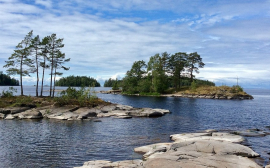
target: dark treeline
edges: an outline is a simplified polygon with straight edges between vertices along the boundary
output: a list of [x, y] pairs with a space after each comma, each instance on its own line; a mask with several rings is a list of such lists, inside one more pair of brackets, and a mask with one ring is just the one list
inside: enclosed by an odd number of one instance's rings
[[113, 87], [115, 84], [116, 82], [119, 88], [120, 87], [122, 86], [122, 80], [113, 79], [109, 78], [108, 80], [105, 80], [104, 85], [104, 87]]
[[[38, 90], [40, 79], [41, 77], [41, 88], [40, 97], [43, 93], [43, 87], [45, 72], [46, 69], [49, 69], [50, 73], [49, 72], [50, 78], [50, 96], [54, 98], [55, 88], [55, 84], [56, 76], [62, 75], [62, 72], [59, 71], [59, 69], [68, 70], [70, 69], [62, 65], [71, 60], [65, 58], [65, 53], [62, 53], [61, 50], [64, 46], [63, 39], [56, 37], [56, 34], [52, 34], [41, 39], [38, 35], [34, 37], [33, 35], [33, 31], [30, 31], [24, 38], [21, 42], [19, 42], [15, 49], [13, 54], [9, 57], [4, 66], [4, 68], [8, 68], [7, 71], [8, 75], [19, 75], [20, 77], [21, 95], [23, 95], [23, 76], [30, 76], [32, 73], [36, 75], [36, 96], [38, 96]], [[40, 78], [40, 72], [42, 75]]]
[[84, 86], [96, 87], [100, 87], [100, 83], [95, 79], [90, 77], [84, 76], [75, 76], [71, 75], [73, 76], [63, 77], [56, 81], [55, 85], [58, 86], [73, 86], [77, 87]]
[[5, 74], [2, 74], [4, 73], [0, 71], [0, 86], [19, 86], [19, 81], [13, 78], [12, 78], [9, 76]]
[[150, 58], [147, 64], [144, 60], [134, 62], [131, 69], [126, 72], [126, 76], [123, 78], [122, 87], [123, 91], [127, 93], [163, 93], [170, 88], [174, 88], [175, 90], [179, 90], [183, 86], [191, 86], [191, 83], [196, 83], [196, 86], [201, 85], [216, 85], [212, 82], [195, 79], [194, 73], [199, 73], [199, 68], [203, 68], [205, 64], [202, 61], [202, 59], [198, 53], [196, 52], [188, 54], [182, 52], [176, 53], [172, 55], [165, 52], [150, 57]]

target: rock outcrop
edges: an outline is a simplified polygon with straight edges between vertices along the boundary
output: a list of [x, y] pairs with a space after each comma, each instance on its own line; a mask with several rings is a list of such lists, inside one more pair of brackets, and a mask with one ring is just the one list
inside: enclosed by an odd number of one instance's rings
[[192, 168], [204, 168], [213, 167], [217, 168], [221, 167], [240, 168], [262, 168], [262, 166], [258, 165], [252, 158], [261, 156], [250, 148], [238, 143], [245, 141], [243, 137], [239, 135], [229, 134], [231, 133], [216, 132], [212, 130], [208, 131], [205, 133], [199, 133], [177, 134], [169, 136], [175, 141], [171, 143], [161, 143], [155, 144], [139, 147], [134, 149], [135, 152], [143, 154], [142, 160], [113, 162], [100, 160], [94, 161], [85, 162], [83, 166], [78, 168], [102, 168], [109, 167], [113, 168], [120, 167], [145, 168]]
[[[226, 99], [230, 100], [234, 99], [243, 100], [249, 100], [254, 99], [253, 96], [245, 93], [246, 94], [240, 94], [234, 93], [236, 94], [230, 93], [225, 92], [223, 93], [210, 93], [206, 94], [192, 93], [184, 93], [166, 94], [159, 95], [162, 97], [176, 97], [193, 98], [197, 98], [214, 99]], [[122, 94], [122, 91], [120, 90], [110, 90], [106, 91], [100, 91], [96, 93], [109, 94]], [[130, 94], [133, 95], [140, 96], [140, 94]]]
[[253, 96], [249, 95], [238, 95], [230, 96], [222, 95], [218, 95], [212, 94], [214, 95], [198, 94], [164, 94], [166, 95], [162, 95], [160, 96], [167, 97], [178, 97], [193, 98], [197, 98], [214, 99], [226, 99], [230, 100], [234, 99], [243, 100], [249, 100], [254, 99]]
[[162, 109], [140, 108], [135, 108], [130, 106], [115, 104], [111, 104], [106, 106], [98, 106], [94, 108], [83, 107], [81, 108], [77, 106], [69, 105], [71, 106], [64, 106], [60, 107], [54, 106], [47, 106], [39, 108], [20, 107], [8, 108], [4, 108], [0, 109], [0, 118], [9, 120], [16, 119], [39, 119], [43, 118], [63, 120], [79, 120], [99, 118], [106, 117], [112, 117], [120, 119], [129, 119], [133, 117], [160, 117], [171, 112], [168, 110]]

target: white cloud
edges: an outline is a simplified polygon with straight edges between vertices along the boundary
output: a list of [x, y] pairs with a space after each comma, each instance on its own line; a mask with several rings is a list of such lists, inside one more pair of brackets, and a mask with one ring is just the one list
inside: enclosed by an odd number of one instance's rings
[[[240, 1], [235, 2], [229, 1], [208, 2], [194, 1], [188, 2], [172, 0], [151, 0], [147, 1], [137, 0], [87, 1], [77, 0], [73, 1], [69, 0], [60, 2], [47, 0], [36, 0], [34, 4], [27, 4], [20, 1], [8, 1], [0, 0], [1, 4], [0, 9], [0, 40], [0, 63], [1, 69], [5, 61], [13, 52], [14, 48], [30, 30], [34, 30], [34, 34], [43, 37], [55, 33], [60, 38], [64, 38], [64, 46], [63, 50], [72, 61], [66, 65], [71, 67], [70, 71], [65, 72], [64, 75], [85, 75], [104, 80], [113, 77], [123, 77], [126, 71], [130, 69], [133, 62], [139, 60], [148, 61], [150, 56], [166, 51], [172, 54], [176, 52], [198, 52], [205, 62], [209, 62], [197, 77], [218, 81], [224, 78], [234, 77], [241, 73], [241, 78], [256, 78], [262, 81], [270, 70], [268, 64], [270, 34], [268, 30], [270, 26], [269, 21], [269, 14], [270, 6], [269, 1], [252, 2]], [[33, 82], [29, 77], [24, 79]], [[42, 6], [46, 7], [45, 11]]]
[[35, 0], [35, 3], [41, 5], [45, 6], [47, 8], [51, 8], [52, 7], [52, 3], [51, 0]]

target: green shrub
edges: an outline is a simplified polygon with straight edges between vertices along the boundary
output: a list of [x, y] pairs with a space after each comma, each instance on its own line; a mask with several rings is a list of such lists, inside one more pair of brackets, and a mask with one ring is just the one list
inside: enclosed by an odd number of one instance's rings
[[192, 91], [196, 91], [197, 87], [197, 82], [196, 84], [195, 79], [191, 84], [190, 88]]
[[90, 87], [86, 89], [85, 87], [81, 87], [78, 91], [76, 88], [70, 87], [65, 90], [59, 93], [57, 97], [55, 98], [56, 102], [60, 105], [66, 105], [71, 104], [75, 105], [76, 104], [82, 106], [86, 106], [90, 104], [97, 98], [93, 91], [92, 91]]
[[233, 87], [232, 85], [231, 92], [232, 93], [236, 93], [243, 92], [243, 88], [242, 87], [238, 85], [234, 85]]
[[14, 87], [9, 87], [9, 90], [5, 91], [4, 89], [0, 95], [2, 97], [13, 97], [15, 92], [16, 93], [17, 93], [17, 89], [13, 88]]
[[119, 89], [118, 85], [117, 80], [116, 80], [113, 85], [112, 90], [119, 90]]

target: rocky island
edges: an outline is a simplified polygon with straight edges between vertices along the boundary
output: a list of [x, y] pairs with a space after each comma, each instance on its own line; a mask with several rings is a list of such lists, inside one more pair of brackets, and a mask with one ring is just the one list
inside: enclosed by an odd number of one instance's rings
[[[248, 100], [255, 99], [250, 95], [245, 92], [239, 87], [235, 86], [231, 87], [227, 86], [202, 86], [195, 89], [185, 88], [179, 91], [168, 90], [166, 94], [157, 94], [153, 95], [149, 94], [148, 95], [152, 96], [171, 97], [176, 97], [195, 98], [215, 99], [219, 99], [238, 100]], [[121, 94], [128, 95], [145, 96], [145, 94], [139, 94], [141, 93], [134, 94], [130, 94], [124, 93], [123, 94], [121, 90], [111, 90], [107, 91], [101, 91], [98, 93], [109, 94]]]
[[[218, 132], [215, 130], [207, 130], [202, 133], [187, 133], [170, 135], [170, 137], [173, 142], [169, 143], [159, 143], [135, 148], [134, 151], [143, 154], [142, 160], [129, 160], [113, 162], [105, 160], [97, 160], [85, 162], [83, 166], [74, 168], [177, 168], [181, 167], [186, 168], [204, 168], [213, 167], [217, 168], [221, 167], [240, 168], [263, 168], [252, 159], [261, 156], [248, 147], [241, 144], [244, 140], [244, 137], [226, 132]], [[269, 168], [269, 165], [264, 168]]]
[[81, 107], [74, 105], [67, 105], [59, 107], [54, 105], [41, 107], [37, 108], [25, 107], [12, 107], [0, 108], [0, 119], [12, 120], [13, 119], [40, 119], [45, 118], [49, 119], [70, 120], [88, 120], [100, 118], [105, 117], [112, 117], [122, 119], [128, 119], [134, 117], [159, 117], [171, 112], [168, 110], [162, 109], [140, 108], [135, 108], [130, 106], [115, 104], [109, 104], [107, 105], [102, 105], [94, 107]]

